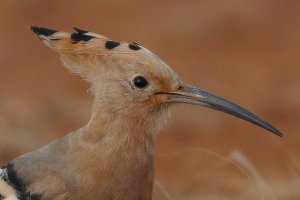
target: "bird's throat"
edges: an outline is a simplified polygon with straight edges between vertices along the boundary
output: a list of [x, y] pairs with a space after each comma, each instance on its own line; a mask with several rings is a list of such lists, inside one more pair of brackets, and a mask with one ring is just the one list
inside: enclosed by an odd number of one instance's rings
[[[130, 195], [132, 200], [151, 200], [154, 175], [154, 160], [153, 156], [154, 142], [154, 135], [148, 130], [144, 130], [133, 126], [129, 124], [115, 122], [111, 123], [115, 126], [107, 126], [108, 122], [95, 121], [91, 121], [87, 126], [83, 128], [83, 133], [81, 138], [82, 143], [86, 143], [88, 148], [93, 147], [93, 151], [89, 153], [94, 155], [94, 158], [89, 160], [89, 166], [96, 166], [93, 175], [94, 179], [98, 181], [96, 185], [104, 184], [106, 189], [102, 188], [108, 196], [114, 194], [114, 191], [118, 191], [119, 195], [124, 197]], [[115, 197], [112, 199], [122, 199], [124, 198]]]

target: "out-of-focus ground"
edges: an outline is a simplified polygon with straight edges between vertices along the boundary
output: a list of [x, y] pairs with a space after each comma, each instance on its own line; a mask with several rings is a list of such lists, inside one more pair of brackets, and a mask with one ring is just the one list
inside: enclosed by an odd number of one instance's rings
[[156, 147], [156, 182], [153, 195], [155, 200], [236, 199], [295, 200], [300, 198], [300, 1], [278, 0], [182, 1], [178, 0], [168, 1], [102, 1], [98, 0], [84, 1], [43, 1], [29, 0], [25, 1], [12, 0], [1, 1], [0, 15], [0, 166], [19, 155], [40, 147], [72, 130], [79, 128], [88, 121], [91, 110], [92, 97], [87, 92], [89, 85], [76, 76], [72, 75], [63, 67], [55, 53], [45, 47], [27, 28], [31, 25], [35, 25], [70, 31], [73, 25], [118, 39], [137, 42], [150, 49], [162, 57], [185, 81], [243, 105], [269, 121], [285, 133], [283, 138], [277, 137], [262, 129], [245, 122], [218, 112], [185, 105], [178, 106], [173, 109], [173, 116], [167, 129], [158, 137]]

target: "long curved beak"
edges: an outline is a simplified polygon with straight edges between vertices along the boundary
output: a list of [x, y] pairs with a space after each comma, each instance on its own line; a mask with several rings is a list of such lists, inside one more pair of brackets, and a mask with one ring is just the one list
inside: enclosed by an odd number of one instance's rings
[[256, 115], [252, 113], [238, 105], [217, 96], [204, 91], [200, 89], [184, 83], [176, 91], [168, 92], [161, 92], [158, 94], [167, 94], [168, 98], [167, 102], [174, 103], [184, 103], [196, 105], [216, 110], [235, 116], [265, 129], [279, 136], [284, 136], [281, 132], [275, 128], [270, 124]]

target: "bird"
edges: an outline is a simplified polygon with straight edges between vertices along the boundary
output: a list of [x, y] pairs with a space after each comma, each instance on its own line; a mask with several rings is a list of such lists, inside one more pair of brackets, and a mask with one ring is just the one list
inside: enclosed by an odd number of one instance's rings
[[58, 53], [65, 67], [72, 73], [78, 74], [91, 85], [90, 89], [94, 99], [93, 101], [91, 117], [87, 124], [78, 130], [73, 131], [41, 148], [18, 157], [8, 162], [0, 170], [0, 200], [84, 200], [88, 199], [111, 200], [151, 200], [154, 178], [154, 145], [156, 136], [167, 123], [170, 115], [170, 108], [177, 104], [184, 103], [220, 111], [247, 121], [279, 136], [284, 136], [281, 132], [266, 121], [242, 107], [234, 103], [186, 83], [182, 81], [173, 69], [148, 49], [137, 43], [129, 43], [119, 40], [115, 40], [96, 33], [75, 28], [73, 33], [35, 26], [29, 27], [46, 46]]

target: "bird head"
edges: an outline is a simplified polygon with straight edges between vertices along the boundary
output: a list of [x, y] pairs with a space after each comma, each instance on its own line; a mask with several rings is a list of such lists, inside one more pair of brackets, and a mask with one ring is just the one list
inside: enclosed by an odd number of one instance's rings
[[71, 72], [79, 74], [91, 84], [91, 90], [95, 97], [95, 104], [96, 109], [111, 120], [121, 118], [127, 123], [130, 123], [124, 119], [129, 119], [137, 124], [150, 124], [150, 128], [159, 124], [163, 124], [168, 115], [170, 105], [181, 103], [185, 103], [205, 107], [223, 112], [240, 118], [265, 129], [277, 135], [282, 136], [282, 133], [267, 122], [259, 117], [236, 104], [183, 82], [173, 70], [157, 56], [147, 49], [136, 43], [128, 43], [121, 41], [113, 40], [98, 34], [76, 28], [74, 33], [63, 32], [39, 27], [31, 27], [31, 30], [38, 35], [41, 40], [49, 47], [59, 53], [64, 64]]

